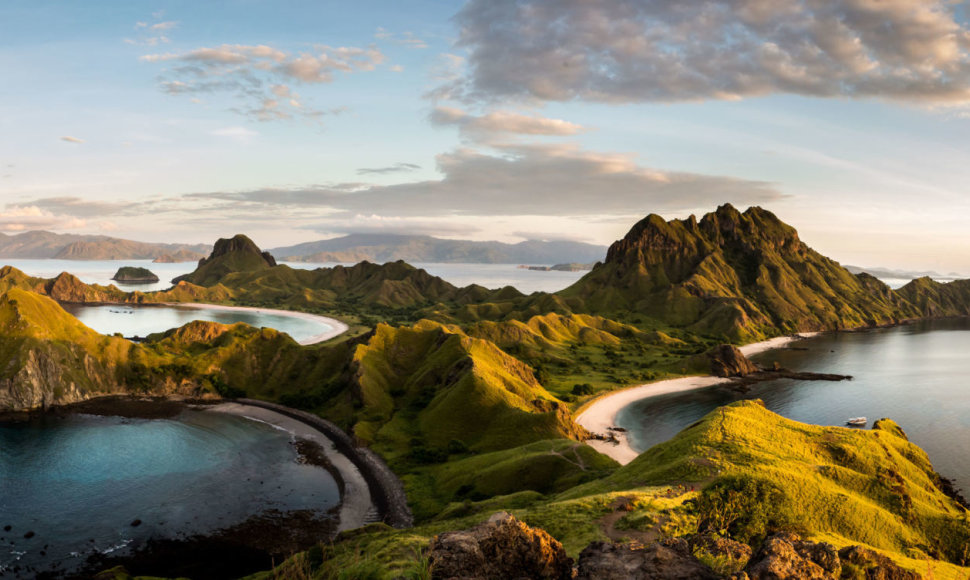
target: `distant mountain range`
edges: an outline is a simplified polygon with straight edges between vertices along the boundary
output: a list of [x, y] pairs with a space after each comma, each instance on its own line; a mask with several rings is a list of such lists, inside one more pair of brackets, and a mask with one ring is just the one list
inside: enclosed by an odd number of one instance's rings
[[927, 277], [935, 279], [956, 279], [965, 278], [961, 274], [953, 272], [944, 275], [934, 271], [917, 271], [903, 270], [875, 267], [862, 267], [850, 265], [845, 265], [844, 268], [854, 274], [867, 273], [881, 279], [893, 279], [910, 280], [918, 278]]
[[372, 234], [351, 234], [342, 237], [267, 250], [276, 258], [285, 261], [316, 262], [359, 262], [364, 260], [381, 263], [403, 260], [407, 262], [553, 264], [579, 262], [583, 263], [601, 261], [604, 257], [608, 247], [571, 241], [540, 241], [532, 240], [511, 244], [494, 241], [476, 241], [441, 239], [429, 236]]
[[96, 235], [60, 234], [44, 231], [31, 231], [11, 236], [0, 233], [0, 258], [23, 259], [109, 260], [128, 259], [150, 259], [162, 261], [196, 261], [206, 256], [211, 250], [212, 246], [205, 244], [182, 244], [148, 243]]

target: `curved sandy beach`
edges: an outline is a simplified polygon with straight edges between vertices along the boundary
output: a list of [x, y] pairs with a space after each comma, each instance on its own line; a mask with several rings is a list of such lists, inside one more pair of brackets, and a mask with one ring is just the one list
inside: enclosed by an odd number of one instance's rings
[[354, 529], [376, 521], [378, 509], [373, 502], [369, 486], [358, 468], [349, 458], [337, 451], [332, 440], [324, 434], [305, 423], [268, 409], [232, 402], [226, 402], [200, 408], [207, 411], [226, 413], [270, 424], [285, 430], [295, 437], [312, 441], [319, 445], [343, 482], [343, 492], [340, 505], [338, 531]]
[[309, 345], [318, 343], [336, 337], [350, 329], [346, 324], [338, 320], [318, 315], [301, 312], [256, 307], [230, 306], [201, 303], [161, 303], [170, 306], [180, 306], [201, 309], [232, 311], [246, 311], [270, 313], [276, 315], [323, 323], [329, 326], [333, 329], [298, 341], [300, 345]]
[[[575, 418], [576, 422], [591, 432], [604, 435], [610, 433], [609, 428], [616, 425], [616, 415], [626, 406], [637, 401], [661, 395], [692, 390], [712, 386], [730, 381], [730, 379], [711, 376], [696, 376], [666, 380], [637, 386], [607, 394], [593, 401]], [[631, 446], [624, 432], [613, 432], [619, 444], [598, 440], [588, 440], [587, 445], [625, 465], [635, 458], [641, 453]], [[783, 347], [794, 341], [813, 336], [818, 333], [805, 333], [795, 336], [777, 337], [772, 339], [739, 347], [740, 351], [747, 357], [773, 349]]]

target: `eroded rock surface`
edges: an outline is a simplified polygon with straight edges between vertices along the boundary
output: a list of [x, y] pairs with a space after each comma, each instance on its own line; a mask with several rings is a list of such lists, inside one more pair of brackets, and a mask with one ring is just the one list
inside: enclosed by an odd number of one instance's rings
[[527, 578], [531, 579], [566, 580], [572, 577], [572, 559], [568, 557], [560, 542], [543, 530], [530, 527], [507, 513], [495, 514], [488, 522], [467, 530], [448, 532], [435, 537], [431, 544], [429, 556], [433, 579], [498, 580]]

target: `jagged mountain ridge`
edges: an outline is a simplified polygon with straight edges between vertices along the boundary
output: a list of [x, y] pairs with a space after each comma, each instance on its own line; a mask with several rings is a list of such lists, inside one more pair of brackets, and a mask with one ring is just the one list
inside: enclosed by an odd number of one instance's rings
[[675, 326], [684, 327], [703, 334], [721, 334], [735, 341], [747, 341], [781, 333], [860, 327], [893, 323], [923, 315], [918, 309], [875, 278], [866, 274], [854, 275], [838, 264], [816, 252], [799, 239], [796, 230], [762, 208], [752, 207], [742, 213], [728, 204], [701, 218], [666, 221], [658, 215], [647, 216], [610, 247], [605, 261], [571, 287], [558, 293], [570, 306], [586, 312], [639, 312]]

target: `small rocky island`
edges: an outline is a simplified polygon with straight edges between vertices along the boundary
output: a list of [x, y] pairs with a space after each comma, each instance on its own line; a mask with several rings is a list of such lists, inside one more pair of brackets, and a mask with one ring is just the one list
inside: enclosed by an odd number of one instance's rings
[[146, 268], [138, 267], [120, 267], [111, 280], [127, 284], [152, 283], [160, 282], [158, 276]]

